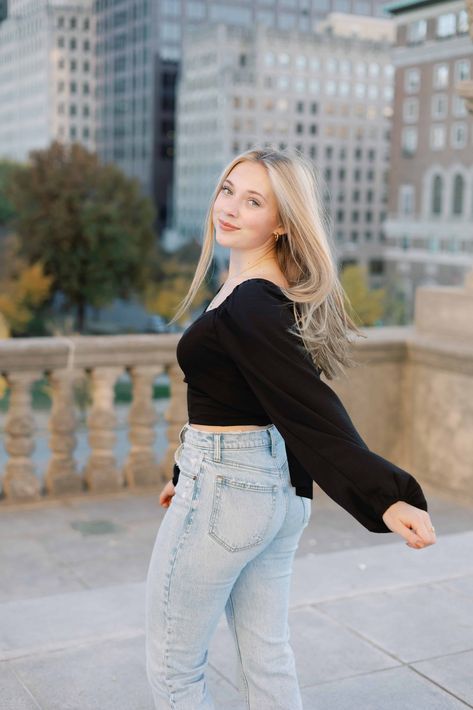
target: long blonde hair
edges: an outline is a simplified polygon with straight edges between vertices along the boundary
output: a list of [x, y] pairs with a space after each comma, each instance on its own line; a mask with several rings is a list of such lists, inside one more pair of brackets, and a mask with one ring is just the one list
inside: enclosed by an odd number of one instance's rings
[[265, 165], [279, 209], [279, 218], [284, 228], [284, 232], [275, 243], [275, 251], [280, 269], [291, 287], [281, 289], [285, 296], [293, 301], [295, 326], [291, 331], [302, 340], [316, 367], [329, 379], [343, 372], [345, 367], [358, 364], [349, 355], [350, 346], [349, 331], [366, 338], [347, 313], [348, 298], [339, 280], [335, 261], [332, 255], [327, 235], [328, 229], [323, 212], [318, 176], [312, 164], [299, 152], [265, 147], [250, 149], [236, 156], [225, 168], [221, 174], [211, 199], [205, 222], [202, 250], [191, 285], [171, 322], [177, 320], [191, 304], [203, 281], [212, 261], [214, 246], [213, 206], [225, 180], [233, 168], [242, 161], [256, 162]]

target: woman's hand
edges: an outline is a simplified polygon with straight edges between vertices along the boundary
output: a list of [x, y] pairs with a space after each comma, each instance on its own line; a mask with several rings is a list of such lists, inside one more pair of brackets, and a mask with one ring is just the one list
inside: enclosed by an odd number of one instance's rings
[[159, 497], [159, 502], [162, 507], [167, 508], [170, 506], [172, 498], [175, 494], [175, 487], [171, 479], [166, 484], [161, 493]]
[[425, 511], [421, 509], [411, 505], [404, 501], [398, 501], [393, 504], [383, 513], [382, 518], [386, 525], [390, 530], [399, 534], [405, 539], [408, 546], [415, 549], [420, 549], [436, 542], [436, 537], [429, 514]]

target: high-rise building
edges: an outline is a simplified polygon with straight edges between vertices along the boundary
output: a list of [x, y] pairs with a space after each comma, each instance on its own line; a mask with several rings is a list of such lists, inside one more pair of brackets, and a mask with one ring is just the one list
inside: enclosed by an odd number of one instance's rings
[[46, 148], [55, 138], [65, 142], [79, 141], [92, 151], [95, 147], [94, 98], [94, 69], [92, 0], [9, 0], [7, 18], [0, 25], [0, 157], [24, 161], [32, 149]]
[[295, 0], [279, 4], [271, 0], [241, 0], [237, 3], [228, 3], [221, 0], [123, 0], [113, 3], [108, 0], [94, 0], [94, 10], [97, 22], [97, 89], [98, 117], [97, 150], [103, 160], [118, 163], [125, 173], [138, 177], [146, 193], [152, 195], [157, 208], [159, 227], [170, 225], [172, 220], [175, 116], [175, 89], [184, 37], [188, 28], [222, 22], [241, 28], [250, 28], [257, 23], [285, 31], [313, 32], [317, 23], [333, 11], [383, 17], [383, 0]]
[[388, 276], [398, 282], [412, 310], [415, 288], [425, 283], [435, 283], [448, 286], [462, 284], [466, 272], [470, 270], [473, 262], [473, 115], [468, 113], [465, 102], [458, 92], [459, 84], [472, 77], [473, 57], [473, 44], [468, 33], [468, 18], [464, 2], [457, 0], [403, 0], [387, 6], [397, 24], [397, 41], [393, 59], [395, 66], [395, 96], [391, 156], [388, 217], [385, 228], [388, 246], [386, 253]]
[[[335, 13], [325, 21], [319, 31], [310, 34], [264, 27], [240, 28], [218, 24], [194, 29], [187, 37], [184, 47], [178, 92], [175, 179], [175, 234], [199, 239], [203, 230], [205, 213], [219, 173], [235, 154], [255, 145], [294, 148], [313, 162], [321, 180], [327, 209], [333, 222], [332, 232], [340, 265], [357, 262], [367, 268], [372, 286], [383, 283], [384, 219], [387, 203], [387, 178], [393, 91], [393, 69], [390, 56], [393, 38], [393, 23], [388, 20], [366, 18], [367, 29], [363, 30], [364, 19]], [[353, 33], [358, 24], [358, 35]]]
[[0, 22], [1, 22], [6, 19], [8, 12], [8, 6], [7, 4], [8, 0], [0, 0]]

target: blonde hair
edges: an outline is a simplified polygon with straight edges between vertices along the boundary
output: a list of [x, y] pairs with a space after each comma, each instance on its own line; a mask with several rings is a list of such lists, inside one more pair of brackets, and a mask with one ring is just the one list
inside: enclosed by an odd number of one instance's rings
[[290, 287], [281, 289], [285, 296], [293, 301], [295, 325], [297, 329], [290, 331], [302, 340], [316, 367], [329, 379], [343, 372], [345, 367], [357, 364], [350, 356], [349, 330], [365, 338], [347, 312], [348, 298], [339, 280], [335, 261], [331, 252], [323, 211], [318, 177], [313, 165], [300, 152], [263, 147], [250, 149], [236, 156], [221, 173], [211, 199], [205, 222], [202, 250], [190, 288], [171, 322], [176, 321], [191, 304], [203, 281], [212, 261], [214, 246], [213, 206], [225, 180], [233, 168], [242, 161], [256, 162], [265, 165], [279, 209], [279, 219], [284, 229], [274, 247], [278, 264]]

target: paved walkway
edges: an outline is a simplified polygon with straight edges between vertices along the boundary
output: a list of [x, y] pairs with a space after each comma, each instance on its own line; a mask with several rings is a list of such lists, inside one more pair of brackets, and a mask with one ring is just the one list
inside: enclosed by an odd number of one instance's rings
[[[290, 616], [291, 636], [306, 710], [458, 710], [473, 706], [473, 510], [426, 492], [437, 533], [437, 544], [423, 550], [411, 550], [397, 534], [371, 534], [316, 488], [311, 522], [304, 534], [294, 566]], [[144, 579], [156, 532], [163, 515], [156, 492], [72, 498], [16, 507], [0, 504], [0, 706], [4, 710], [154, 710], [144, 666]], [[235, 655], [230, 635], [223, 616], [209, 650], [208, 681], [218, 710], [246, 710], [236, 688]]]

